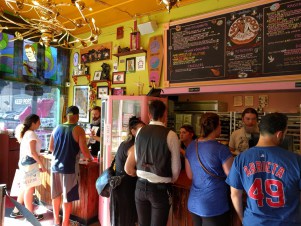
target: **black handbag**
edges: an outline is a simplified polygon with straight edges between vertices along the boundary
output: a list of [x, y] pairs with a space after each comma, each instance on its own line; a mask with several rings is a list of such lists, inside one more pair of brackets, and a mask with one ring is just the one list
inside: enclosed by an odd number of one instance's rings
[[104, 197], [110, 197], [110, 180], [114, 175], [115, 177], [115, 172], [114, 168], [115, 158], [114, 158], [110, 166], [100, 175], [96, 181], [96, 187], [98, 194]]

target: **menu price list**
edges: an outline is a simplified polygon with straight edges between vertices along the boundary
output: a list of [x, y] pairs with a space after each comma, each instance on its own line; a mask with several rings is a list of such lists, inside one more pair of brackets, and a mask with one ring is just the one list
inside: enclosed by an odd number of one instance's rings
[[291, 2], [276, 3], [269, 7], [264, 7], [264, 16], [268, 22], [263, 25], [265, 25], [264, 50], [265, 60], [264, 64], [266, 73], [272, 73], [276, 71], [281, 72], [292, 72], [296, 71], [301, 70], [301, 1], [289, 1]]
[[182, 25], [178, 25], [170, 28], [172, 33], [168, 42], [172, 50], [173, 51], [169, 51], [169, 65], [171, 65], [173, 73], [180, 75], [179, 81], [189, 81], [192, 79], [200, 80], [207, 79], [212, 79], [222, 77], [224, 77], [224, 67], [223, 46], [224, 48], [223, 38], [225, 18], [212, 18], [212, 19], [200, 22], [193, 22]]
[[301, 2], [296, 0], [294, 1], [283, 1], [270, 4], [262, 5], [213, 17], [171, 26], [167, 32], [167, 42], [168, 46], [167, 55], [167, 69], [169, 82], [174, 83], [197, 81], [228, 79], [238, 79], [279, 75], [299, 74], [301, 70]]

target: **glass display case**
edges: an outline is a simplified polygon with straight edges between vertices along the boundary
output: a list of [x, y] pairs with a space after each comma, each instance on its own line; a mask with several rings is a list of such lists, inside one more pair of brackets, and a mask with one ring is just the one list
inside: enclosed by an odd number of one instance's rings
[[7, 133], [11, 136], [14, 136], [14, 131], [17, 125], [23, 122], [27, 115], [34, 113], [40, 116], [41, 125], [37, 133], [43, 142], [42, 149], [47, 149], [49, 138], [53, 128], [59, 123], [60, 115], [59, 105], [60, 97], [60, 90], [54, 87], [16, 82], [0, 80], [0, 133]]
[[[112, 160], [115, 155], [120, 144], [128, 135], [128, 126], [129, 118], [133, 116], [140, 117], [142, 121], [147, 124], [149, 123], [148, 110], [148, 106], [151, 100], [160, 99], [167, 105], [167, 99], [145, 96], [124, 96], [112, 95], [110, 96], [106, 96], [102, 98], [101, 109], [101, 138], [102, 136], [101, 144], [102, 142], [100, 153], [100, 170], [101, 172], [109, 166]], [[109, 214], [109, 200], [100, 196], [99, 205], [99, 220], [102, 225], [110, 225]]]

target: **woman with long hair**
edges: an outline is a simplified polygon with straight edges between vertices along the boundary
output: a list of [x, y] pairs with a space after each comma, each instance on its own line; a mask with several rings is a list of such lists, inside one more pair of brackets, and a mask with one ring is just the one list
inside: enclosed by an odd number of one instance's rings
[[[35, 132], [40, 126], [41, 122], [39, 116], [35, 114], [30, 114], [25, 118], [24, 123], [18, 126], [15, 133], [17, 139], [20, 143], [20, 155], [18, 164], [20, 172], [22, 173], [21, 188], [17, 201], [20, 203], [24, 203], [26, 208], [33, 213], [34, 212], [33, 201], [33, 195], [35, 188], [35, 186], [30, 185], [27, 183], [29, 175], [31, 175], [31, 172], [46, 172], [46, 169], [39, 157], [41, 147], [42, 143]], [[15, 208], [12, 212], [10, 216], [14, 218], [22, 217], [22, 214]], [[37, 219], [39, 220], [43, 219], [43, 215], [34, 214]], [[37, 177], [40, 177], [39, 173], [37, 173]]]
[[125, 164], [128, 156], [133, 150], [133, 146], [135, 141], [135, 136], [138, 130], [146, 124], [138, 118], [134, 116], [129, 119], [128, 136], [126, 140], [121, 143], [118, 149], [115, 158], [116, 176], [122, 176], [121, 184], [119, 185], [111, 191], [110, 208], [110, 212], [111, 226], [135, 226], [137, 221], [137, 214], [135, 204], [135, 190], [137, 178], [136, 176], [131, 176], [126, 173], [124, 169]]
[[199, 139], [191, 142], [186, 151], [185, 167], [187, 175], [192, 181], [188, 202], [188, 209], [192, 214], [194, 226], [230, 226], [230, 221], [229, 187], [224, 181], [229, 172], [232, 165], [233, 159], [232, 155], [228, 147], [215, 140], [221, 135], [221, 126], [219, 116], [214, 113], [206, 113], [201, 117], [200, 124], [201, 131]]

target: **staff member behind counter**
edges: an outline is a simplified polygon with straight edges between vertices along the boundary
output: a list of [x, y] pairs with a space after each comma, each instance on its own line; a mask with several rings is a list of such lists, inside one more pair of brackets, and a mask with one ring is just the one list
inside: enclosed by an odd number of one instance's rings
[[229, 144], [230, 151], [234, 154], [237, 155], [249, 148], [249, 141], [251, 137], [251, 134], [255, 133], [259, 133], [258, 124], [258, 114], [256, 110], [252, 108], [246, 108], [242, 113], [242, 128], [236, 130], [231, 134]]
[[90, 125], [91, 129], [91, 133], [88, 145], [89, 146], [91, 147], [91, 153], [93, 156], [97, 156], [99, 151], [100, 151], [100, 138], [101, 140], [100, 133], [100, 118], [101, 108], [98, 106], [94, 106], [91, 111], [92, 121]]

